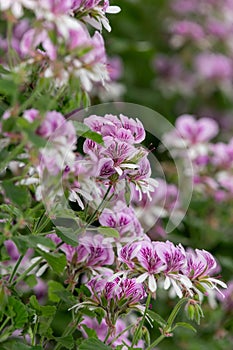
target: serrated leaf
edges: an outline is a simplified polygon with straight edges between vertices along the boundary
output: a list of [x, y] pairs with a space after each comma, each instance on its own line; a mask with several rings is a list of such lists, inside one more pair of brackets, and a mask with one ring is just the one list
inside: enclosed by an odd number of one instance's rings
[[87, 327], [85, 324], [81, 324], [81, 325], [83, 329], [87, 335], [88, 338], [93, 338], [97, 339], [98, 338], [95, 330]]
[[97, 228], [98, 232], [106, 236], [111, 237], [118, 238], [120, 237], [119, 233], [116, 229], [109, 227], [102, 226]]
[[97, 339], [93, 338], [89, 338], [89, 339], [84, 340], [79, 347], [79, 350], [112, 350], [112, 348], [104, 344], [104, 343]]
[[41, 250], [40, 251], [41, 256], [47, 261], [47, 262], [52, 269], [52, 270], [58, 274], [59, 274], [63, 273], [66, 266], [66, 258], [64, 254], [56, 253], [48, 253]]
[[186, 328], [193, 331], [193, 332], [197, 332], [197, 331], [191, 324], [184, 322], [177, 322], [175, 325], [175, 327], [181, 327]]
[[165, 327], [167, 323], [166, 322], [161, 316], [153, 311], [149, 310], [147, 312], [153, 321], [154, 321], [162, 327]]
[[15, 329], [20, 328], [22, 328], [24, 325], [28, 320], [28, 315], [26, 307], [24, 304], [15, 298], [13, 297], [9, 297], [8, 300], [8, 308], [12, 310], [14, 312], [14, 316], [12, 313], [14, 325]]
[[79, 289], [75, 289], [78, 291], [79, 294], [80, 292], [83, 293], [85, 296], [90, 297], [91, 297], [91, 293], [89, 289], [86, 285], [82, 284]]
[[61, 291], [65, 290], [64, 286], [59, 283], [55, 281], [48, 281], [48, 294], [49, 300], [51, 300], [53, 302], [59, 302], [60, 300], [60, 298], [58, 294]]
[[30, 198], [28, 190], [25, 186], [16, 186], [12, 181], [6, 180], [2, 182], [2, 186], [5, 192], [7, 198], [9, 198], [12, 202], [20, 207], [20, 208], [29, 206]]
[[50, 318], [54, 315], [56, 311], [56, 307], [54, 306], [49, 305], [43, 306], [40, 305], [35, 295], [34, 295], [30, 297], [30, 306], [35, 310], [37, 314], [43, 316], [45, 318]]
[[32, 296], [31, 296], [29, 300], [30, 300], [30, 303], [31, 307], [37, 311], [40, 311], [41, 307], [41, 306], [38, 302], [38, 301], [35, 295], [34, 295]]
[[70, 335], [62, 337], [57, 337], [54, 339], [64, 347], [67, 349], [72, 349], [74, 345], [74, 340], [72, 336], [73, 335]]
[[46, 237], [41, 236], [37, 236], [33, 235], [24, 236], [20, 235], [22, 236], [14, 237], [12, 238], [16, 245], [20, 247], [23, 243], [24, 244], [28, 247], [26, 248], [37, 248], [39, 243], [41, 245], [42, 245], [50, 249], [55, 249], [56, 246], [54, 242], [50, 239]]

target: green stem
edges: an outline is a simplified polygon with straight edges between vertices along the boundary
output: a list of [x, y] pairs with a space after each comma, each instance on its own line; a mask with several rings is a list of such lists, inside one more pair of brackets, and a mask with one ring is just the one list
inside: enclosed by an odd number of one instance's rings
[[111, 334], [111, 331], [109, 327], [108, 330], [108, 331], [106, 336], [104, 340], [104, 343], [106, 343], [109, 338]]
[[135, 334], [133, 338], [131, 347], [132, 347], [137, 344], [138, 340], [138, 337], [141, 330], [144, 324], [147, 312], [149, 308], [151, 297], [151, 293], [149, 293], [147, 299], [144, 313], [141, 321], [140, 322], [139, 327], [136, 329]]
[[159, 336], [150, 346], [146, 348], [146, 350], [150, 350], [154, 349], [154, 347], [158, 345], [165, 337], [163, 334]]
[[8, 316], [1, 326], [0, 329], [0, 333], [2, 331], [8, 322], [9, 320], [10, 322], [11, 317]]
[[47, 226], [50, 221], [50, 218], [48, 217], [47, 216], [43, 222], [43, 220], [45, 216], [45, 213], [44, 213], [41, 219], [38, 223], [38, 224], [35, 229], [35, 231], [31, 234], [36, 235], [42, 232], [45, 227]]
[[13, 25], [11, 21], [7, 21], [7, 39], [8, 53], [9, 65], [11, 70], [12, 70], [14, 65], [13, 66], [12, 51], [12, 35]]
[[184, 303], [188, 301], [188, 298], [182, 298], [175, 306], [170, 315], [167, 321], [166, 331], [167, 330], [169, 332], [176, 317], [179, 312], [181, 307]]
[[[63, 333], [62, 336], [63, 337], [67, 336], [73, 333], [76, 329], [79, 321], [77, 323], [77, 321], [72, 325], [69, 323]], [[57, 344], [54, 349], [55, 350], [59, 350], [62, 346], [62, 344]]]
[[20, 255], [20, 256], [17, 261], [15, 265], [9, 280], [9, 283], [11, 283], [14, 277], [21, 262], [24, 256], [25, 255]]
[[182, 298], [175, 306], [171, 313], [169, 317], [166, 325], [163, 329], [163, 334], [162, 334], [145, 350], [151, 350], [156, 346], [166, 337], [166, 333], [170, 333], [172, 330], [172, 326], [175, 319], [182, 306], [186, 301], [187, 303], [188, 298]]
[[40, 259], [33, 264], [13, 282], [12, 285], [16, 285], [17, 284], [26, 277], [29, 272], [31, 271], [38, 265], [43, 261], [43, 257], [40, 258]]
[[113, 345], [113, 344], [117, 339], [131, 328], [135, 325], [133, 324], [132, 324], [128, 326], [122, 331], [114, 338], [112, 340], [108, 345], [110, 346]]
[[36, 323], [33, 331], [32, 346], [35, 346], [36, 344], [36, 336], [38, 328], [38, 320], [37, 318]]
[[37, 96], [43, 89], [43, 84], [40, 84], [39, 87], [37, 85], [33, 92], [30, 96], [20, 107], [18, 112], [19, 114], [29, 107], [33, 103]]
[[96, 215], [102, 207], [106, 200], [108, 195], [109, 194], [112, 187], [113, 186], [109, 186], [109, 187], [103, 198], [101, 202], [98, 206], [97, 208], [91, 216], [87, 222], [84, 228], [85, 229], [92, 223], [94, 218], [95, 218]]

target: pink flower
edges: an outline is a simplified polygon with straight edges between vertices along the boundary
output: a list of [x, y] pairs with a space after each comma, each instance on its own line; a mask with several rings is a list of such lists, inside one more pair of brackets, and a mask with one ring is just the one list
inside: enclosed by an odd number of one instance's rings
[[126, 206], [124, 202], [119, 201], [114, 207], [113, 209], [104, 209], [102, 213], [99, 218], [99, 221], [102, 226], [108, 226], [114, 228], [120, 232], [121, 238], [124, 238], [126, 234], [130, 235], [130, 237], [132, 237], [139, 236], [143, 234], [143, 231], [141, 226], [137, 218], [133, 209], [129, 207]]
[[107, 63], [109, 74], [109, 78], [110, 76], [111, 81], [116, 81], [120, 79], [122, 75], [123, 67], [122, 61], [121, 61], [120, 57], [116, 56], [112, 57], [108, 57]]
[[205, 52], [198, 55], [195, 59], [195, 65], [197, 73], [204, 79], [231, 80], [233, 71], [232, 68], [232, 60], [228, 57], [222, 54], [218, 53], [219, 54]]
[[183, 21], [178, 21], [173, 24], [172, 29], [172, 33], [176, 35], [182, 36], [184, 38], [188, 39], [199, 40], [205, 37], [202, 27], [199, 24], [189, 20], [181, 20]]
[[79, 239], [79, 244], [77, 247], [73, 247], [67, 244], [63, 244], [60, 249], [65, 252], [68, 261], [73, 263], [73, 264], [82, 266], [83, 268], [87, 268], [91, 269], [98, 270], [98, 268], [103, 267], [106, 265], [112, 265], [114, 261], [114, 254], [112, 246], [103, 236], [99, 235], [90, 235], [90, 234], [83, 237]]
[[[102, 135], [104, 142], [104, 146], [97, 144], [91, 140], [85, 140], [83, 148], [85, 153], [91, 156], [93, 154], [100, 165], [100, 175], [103, 174], [104, 178], [115, 173], [122, 178], [129, 177], [131, 172], [134, 174], [133, 171], [139, 167], [138, 163], [142, 157], [143, 158], [146, 153], [142, 147], [136, 147], [136, 144], [142, 141], [145, 136], [145, 131], [141, 122], [137, 119], [136, 121], [131, 118], [121, 115], [119, 120], [116, 116], [110, 115], [106, 115], [103, 117], [95, 116], [91, 116], [85, 119], [84, 123], [89, 126], [92, 130]], [[150, 171], [150, 167], [147, 163], [147, 176]]]
[[148, 279], [148, 286], [149, 290], [153, 293], [157, 290], [157, 284], [156, 280], [155, 275], [158, 274], [165, 269], [165, 266], [163, 262], [160, 258], [158, 254], [158, 250], [157, 250], [159, 242], [143, 242], [137, 256], [138, 263], [140, 267], [142, 267], [143, 271], [142, 275], [137, 278], [138, 283], [139, 282], [143, 282]]
[[176, 127], [181, 136], [190, 144], [194, 144], [208, 141], [217, 135], [218, 131], [218, 127], [217, 123], [213, 120], [209, 118], [202, 118], [198, 120], [197, 120], [191, 115], [182, 115], [177, 119], [176, 123]]
[[146, 297], [146, 294], [143, 285], [134, 278], [131, 279], [122, 277], [117, 277], [113, 280], [108, 278], [104, 280], [101, 276], [97, 276], [97, 277], [93, 279], [88, 282], [88, 286], [93, 294], [93, 299], [96, 299], [101, 305], [102, 303], [101, 297], [105, 298], [109, 305], [114, 301], [117, 306], [121, 300], [126, 300], [128, 308], [131, 305], [137, 304]]
[[187, 266], [181, 269], [182, 273], [188, 277], [193, 283], [194, 287], [193, 287], [195, 291], [203, 293], [203, 289], [206, 293], [210, 290], [215, 289], [221, 293], [218, 287], [219, 284], [223, 288], [227, 288], [227, 285], [223, 282], [216, 278], [212, 277], [212, 275], [216, 270], [217, 265], [216, 261], [212, 255], [208, 252], [204, 250], [195, 249], [195, 252], [191, 250], [186, 252], [187, 262]]
[[211, 159], [211, 163], [218, 167], [226, 168], [230, 168], [233, 164], [233, 140], [232, 138], [228, 144], [220, 142], [215, 144], [212, 144], [211, 147], [212, 155]]

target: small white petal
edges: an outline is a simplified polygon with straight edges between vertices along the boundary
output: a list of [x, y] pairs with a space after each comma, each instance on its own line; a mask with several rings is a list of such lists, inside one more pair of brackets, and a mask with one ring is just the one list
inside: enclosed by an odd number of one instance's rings
[[208, 278], [209, 281], [210, 279], [210, 281], [220, 285], [222, 288], [227, 288], [227, 286], [224, 282], [214, 278]]
[[156, 291], [157, 287], [157, 285], [154, 275], [150, 275], [149, 278], [148, 286], [151, 292], [154, 293]]
[[167, 275], [164, 282], [164, 289], [167, 290], [168, 290], [171, 284], [171, 283], [170, 279]]
[[49, 251], [49, 249], [45, 246], [41, 244], [37, 244], [37, 247], [41, 249], [43, 251], [48, 253]]
[[147, 271], [146, 273], [145, 273], [140, 276], [136, 278], [136, 282], [139, 283], [140, 283], [144, 282], [147, 278], [149, 274], [148, 273]]
[[105, 11], [106, 13], [115, 14], [119, 13], [121, 10], [122, 9], [118, 6], [108, 6], [106, 10]]
[[122, 169], [118, 166], [116, 167], [115, 168], [116, 171], [119, 175], [120, 177], [123, 173]]
[[41, 277], [44, 273], [48, 267], [48, 264], [47, 263], [43, 265], [36, 273], [36, 277]]
[[180, 288], [176, 282], [177, 281], [171, 280], [173, 286], [176, 293], [179, 298], [182, 298], [183, 296], [182, 292]]

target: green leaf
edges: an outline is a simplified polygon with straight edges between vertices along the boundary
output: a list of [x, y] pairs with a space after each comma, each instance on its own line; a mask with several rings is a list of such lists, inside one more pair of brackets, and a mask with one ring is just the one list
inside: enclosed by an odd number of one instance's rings
[[48, 253], [41, 250], [40, 251], [41, 256], [45, 259], [52, 269], [52, 270], [58, 274], [59, 274], [63, 273], [66, 266], [66, 258], [64, 254], [54, 253]]
[[38, 346], [29, 346], [20, 342], [17, 342], [13, 345], [12, 350], [43, 350], [42, 347]]
[[27, 134], [28, 139], [34, 146], [38, 148], [42, 148], [46, 146], [47, 142], [48, 141], [39, 136], [34, 133], [33, 131], [27, 130], [26, 134]]
[[11, 316], [13, 319], [15, 329], [20, 328], [22, 328], [24, 325], [28, 320], [28, 315], [26, 307], [24, 304], [15, 298], [11, 296], [8, 299], [8, 307], [10, 311]]
[[1, 150], [0, 155], [0, 172], [2, 172], [8, 165], [11, 160], [15, 160], [18, 155], [19, 154], [21, 153], [24, 147], [24, 146], [22, 143], [17, 146], [11, 151], [9, 152], [5, 147], [4, 150]]
[[7, 96], [12, 96], [16, 93], [17, 89], [17, 85], [12, 81], [7, 79], [0, 79], [0, 93], [1, 93]]
[[72, 228], [66, 227], [57, 226], [55, 229], [58, 236], [66, 243], [72, 246], [77, 246], [78, 244], [78, 239], [77, 235]]
[[154, 321], [162, 327], [165, 327], [167, 323], [166, 322], [161, 316], [153, 311], [149, 310], [147, 312], [153, 321]]
[[41, 305], [39, 304], [37, 299], [35, 295], [31, 296], [29, 300], [30, 300], [30, 306], [37, 311], [40, 311], [41, 307]]
[[178, 322], [176, 323], [174, 328], [177, 327], [181, 327], [186, 328], [193, 331], [193, 332], [197, 332], [197, 331], [191, 324], [184, 322]]
[[20, 208], [24, 207], [28, 207], [30, 202], [30, 198], [28, 190], [25, 186], [16, 186], [12, 181], [6, 180], [2, 182], [2, 186], [5, 192], [7, 198], [9, 198], [12, 202], [20, 207]]
[[25, 277], [24, 281], [30, 288], [32, 288], [37, 285], [37, 280], [35, 275], [33, 274], [26, 276], [26, 279]]
[[53, 317], [56, 311], [56, 307], [54, 306], [49, 305], [43, 306], [40, 305], [35, 295], [34, 295], [30, 297], [30, 305], [36, 312], [36, 314], [40, 315], [46, 318], [50, 318]]
[[103, 139], [101, 135], [91, 130], [88, 126], [83, 123], [76, 121], [72, 121], [76, 130], [76, 133], [80, 136], [90, 139], [99, 144], [104, 144], [104, 143]]
[[11, 215], [11, 216], [20, 217], [22, 216], [22, 213], [19, 208], [15, 207], [14, 205], [6, 204], [2, 204], [1, 206], [0, 204], [0, 208], [1, 212], [5, 212]]
[[74, 340], [72, 336], [70, 335], [62, 337], [56, 337], [55, 340], [60, 344], [67, 349], [72, 349], [74, 346]]
[[97, 339], [98, 338], [95, 330], [87, 327], [85, 324], [81, 324], [81, 325], [83, 329], [87, 335], [88, 338], [93, 338]]
[[97, 339], [93, 338], [89, 338], [89, 339], [84, 340], [79, 347], [79, 350], [112, 350], [112, 348], [104, 344], [104, 343]]
[[10, 74], [10, 71], [5, 69], [1, 64], [0, 66], [0, 74]]
[[55, 302], [59, 302], [60, 300], [60, 298], [58, 294], [61, 291], [65, 290], [64, 286], [59, 283], [55, 281], [48, 281], [48, 296], [50, 301]]
[[106, 236], [111, 237], [118, 238], [120, 237], [119, 233], [116, 229], [109, 227], [102, 226], [97, 228], [98, 232]]
[[54, 242], [50, 239], [46, 237], [41, 236], [29, 235], [25, 236], [21, 235], [21, 236], [11, 238], [13, 239], [13, 240], [19, 248], [23, 245], [27, 245], [27, 248], [38, 248], [38, 244], [39, 244], [46, 247], [50, 249], [55, 249], [56, 246]]

